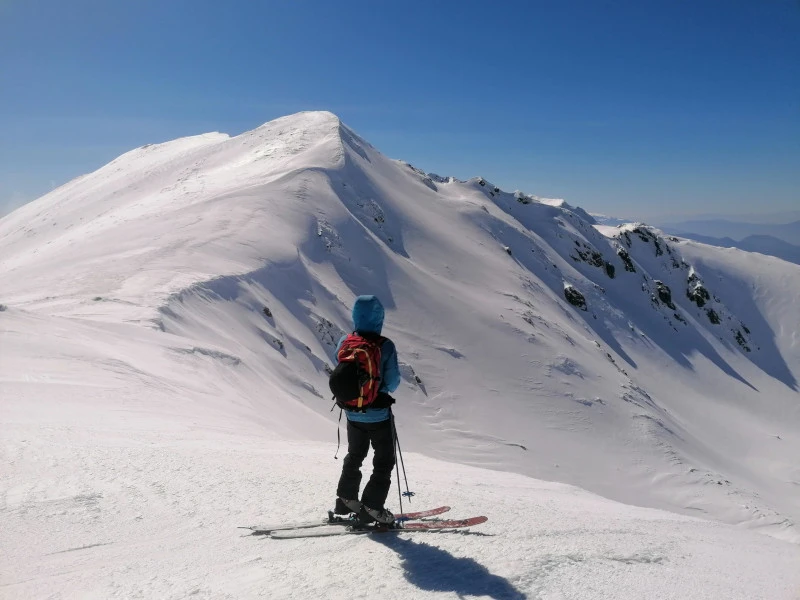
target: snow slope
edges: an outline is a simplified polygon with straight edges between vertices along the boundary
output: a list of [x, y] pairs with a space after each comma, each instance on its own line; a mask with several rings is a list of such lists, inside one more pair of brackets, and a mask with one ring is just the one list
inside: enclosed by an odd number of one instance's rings
[[[227, 381], [223, 369], [183, 337], [130, 325], [112, 325], [9, 309], [3, 312], [2, 392], [2, 458], [0, 520], [0, 598], [387, 598], [539, 598], [794, 599], [800, 591], [800, 546], [714, 521], [615, 503], [573, 487], [511, 474], [446, 463], [406, 451], [405, 460], [418, 507], [452, 503], [454, 517], [485, 513], [491, 520], [467, 532], [289, 540], [273, 540], [243, 535], [235, 526], [275, 520], [319, 517], [338, 476], [333, 444], [302, 441], [277, 418], [268, 419]], [[343, 567], [344, 556], [362, 556], [360, 568]]]
[[[446, 594], [557, 598], [641, 597], [643, 590], [661, 590], [664, 597], [790, 598], [799, 590], [797, 534], [800, 441], [798, 315], [795, 304], [800, 268], [768, 257], [669, 239], [644, 226], [604, 227], [567, 203], [503, 191], [479, 177], [465, 182], [435, 176], [385, 157], [328, 113], [300, 113], [235, 137], [208, 134], [135, 150], [0, 219], [0, 281], [2, 449], [10, 469], [2, 474], [4, 544], [2, 595], [81, 597], [218, 597], [367, 596], [375, 572], [387, 569], [384, 593], [404, 598]], [[236, 537], [232, 527], [273, 516], [310, 517], [329, 507], [338, 469], [326, 378], [334, 343], [349, 327], [349, 306], [359, 293], [376, 293], [387, 307], [386, 333], [397, 343], [404, 376], [395, 413], [412, 484], [422, 505], [452, 504], [461, 516], [485, 512], [491, 521], [470, 535], [281, 542]], [[355, 546], [370, 553], [369, 576], [341, 573], [336, 550]], [[621, 505], [565, 485], [543, 483], [529, 477], [574, 484], [611, 499], [683, 515]], [[442, 566], [436, 576], [423, 566], [431, 560]]]
[[724, 238], [718, 238], [689, 233], [689, 234], [675, 231], [676, 236], [683, 237], [711, 245], [729, 248], [738, 248], [750, 252], [755, 252], [780, 258], [785, 261], [800, 264], [800, 246], [791, 244], [775, 237], [768, 235], [754, 235], [748, 236], [739, 241], [734, 240], [728, 237]]

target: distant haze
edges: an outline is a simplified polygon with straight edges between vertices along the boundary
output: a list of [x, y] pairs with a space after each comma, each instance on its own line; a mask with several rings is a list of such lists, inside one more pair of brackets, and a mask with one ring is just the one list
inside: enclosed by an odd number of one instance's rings
[[667, 231], [680, 234], [684, 232], [719, 238], [727, 237], [739, 241], [750, 236], [771, 236], [793, 245], [800, 245], [800, 220], [782, 223], [771, 223], [723, 220], [693, 220], [677, 222], [660, 222], [652, 223]]

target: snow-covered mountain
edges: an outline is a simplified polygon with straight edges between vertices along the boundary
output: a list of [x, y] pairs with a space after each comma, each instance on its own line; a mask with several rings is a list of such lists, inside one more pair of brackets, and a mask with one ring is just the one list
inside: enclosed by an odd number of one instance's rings
[[[553, 502], [555, 496], [528, 490], [530, 479], [436, 463], [433, 459], [576, 485], [612, 500], [751, 527], [790, 542], [800, 542], [800, 462], [800, 313], [796, 305], [800, 268], [770, 257], [668, 237], [643, 224], [607, 226], [565, 202], [507, 191], [479, 177], [465, 181], [433, 175], [406, 163], [388, 159], [329, 113], [313, 111], [279, 119], [235, 137], [214, 133], [136, 149], [0, 219], [3, 425], [7, 457], [16, 466], [5, 479], [5, 511], [18, 517], [13, 533], [22, 540], [31, 513], [46, 521], [54, 516], [40, 505], [66, 495], [93, 511], [151, 519], [164, 498], [204, 491], [191, 502], [172, 505], [191, 522], [204, 495], [220, 508], [226, 485], [237, 506], [224, 517], [265, 514], [245, 498], [257, 492], [265, 511], [300, 502], [299, 514], [328, 507], [337, 465], [317, 466], [335, 447], [336, 414], [331, 413], [327, 377], [336, 340], [350, 328], [350, 308], [356, 295], [374, 292], [388, 308], [385, 331], [397, 344], [404, 379], [395, 412], [403, 450], [414, 457], [418, 496], [472, 507], [502, 521], [515, 506]], [[795, 546], [761, 548], [748, 533], [742, 544], [760, 551], [776, 569], [797, 557]], [[263, 488], [254, 459], [300, 461], [303, 478], [284, 465], [261, 468], [281, 484]], [[68, 482], [49, 474], [25, 441], [49, 450]], [[494, 597], [543, 593], [524, 568], [517, 585]], [[172, 436], [186, 442], [159, 459], [158, 447]], [[119, 500], [127, 479], [142, 501]], [[140, 473], [156, 467], [164, 472], [146, 487]], [[97, 474], [70, 483], [70, 468]], [[202, 477], [180, 473], [199, 460]], [[773, 585], [791, 585], [799, 579], [773, 577]], [[585, 505], [605, 515], [599, 498]], [[100, 546], [90, 538], [71, 549]], [[181, 485], [162, 482], [174, 474]]]
[[776, 257], [789, 262], [800, 264], [800, 246], [794, 245], [769, 235], [754, 235], [748, 236], [738, 241], [728, 237], [724, 238], [718, 238], [697, 234], [673, 231], [668, 231], [679, 237], [683, 237], [711, 245], [729, 248], [737, 248], [750, 252], [755, 252]]

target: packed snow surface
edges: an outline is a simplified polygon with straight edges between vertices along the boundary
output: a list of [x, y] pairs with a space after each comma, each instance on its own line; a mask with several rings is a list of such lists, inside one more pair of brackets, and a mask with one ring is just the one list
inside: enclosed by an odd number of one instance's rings
[[[800, 598], [800, 395], [800, 312], [796, 308], [800, 267], [773, 258], [671, 238], [643, 225], [606, 226], [563, 201], [504, 191], [480, 177], [467, 181], [439, 177], [385, 157], [329, 113], [300, 113], [235, 137], [213, 133], [137, 149], [0, 219], [0, 598], [427, 598]], [[351, 301], [360, 293], [375, 293], [388, 308], [384, 333], [397, 343], [403, 377], [395, 413], [413, 499], [408, 509], [452, 505], [451, 517], [486, 515], [489, 522], [468, 531], [279, 540], [245, 535], [236, 526], [321, 517], [331, 505], [341, 463], [335, 459], [337, 414], [331, 412], [326, 380], [335, 342], [348, 330]], [[399, 508], [394, 481], [389, 506]]]

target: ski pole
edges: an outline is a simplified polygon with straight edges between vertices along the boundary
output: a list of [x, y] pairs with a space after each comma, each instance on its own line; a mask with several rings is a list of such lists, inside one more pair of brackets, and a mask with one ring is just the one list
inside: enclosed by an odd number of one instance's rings
[[402, 501], [402, 497], [400, 485], [400, 477], [399, 466], [397, 458], [397, 451], [398, 447], [397, 440], [396, 430], [393, 412], [392, 412], [390, 408], [390, 415], [392, 427], [393, 437], [394, 438], [393, 449], [395, 463], [395, 467], [397, 478], [398, 495], [400, 510], [400, 514], [404, 513], [403, 512]]
[[[340, 448], [341, 440], [340, 429], [340, 425], [342, 418], [343, 413], [343, 409], [340, 409], [340, 413], [339, 418], [337, 425], [337, 448], [335, 453], [334, 458], [338, 460], [338, 452]], [[331, 413], [336, 406], [335, 402], [331, 409]]]
[[[395, 441], [400, 460], [400, 466], [402, 467], [403, 475], [406, 487], [406, 492], [403, 493], [404, 496], [408, 497], [410, 503], [410, 498], [415, 494], [409, 490], [408, 482], [403, 460], [402, 451], [397, 434], [396, 427], [394, 420], [393, 413], [392, 415], [392, 424], [394, 432]], [[399, 486], [399, 471], [398, 473], [398, 488]]]

